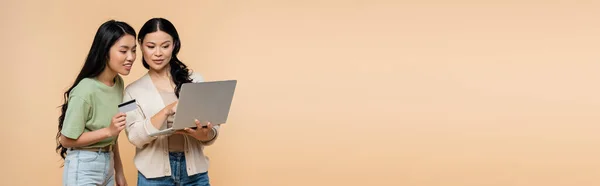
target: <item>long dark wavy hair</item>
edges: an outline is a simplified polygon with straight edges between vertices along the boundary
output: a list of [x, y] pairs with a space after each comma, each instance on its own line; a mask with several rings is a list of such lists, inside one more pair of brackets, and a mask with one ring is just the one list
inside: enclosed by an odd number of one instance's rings
[[59, 153], [63, 160], [65, 159], [67, 150], [59, 141], [63, 124], [68, 106], [68, 101], [70, 93], [78, 84], [78, 83], [85, 78], [91, 78], [99, 76], [107, 67], [110, 56], [109, 55], [110, 48], [115, 44], [117, 40], [126, 35], [136, 36], [135, 30], [127, 23], [113, 20], [109, 20], [101, 25], [98, 29], [96, 33], [92, 44], [84, 64], [74, 82], [64, 94], [64, 102], [61, 107], [61, 114], [58, 119], [58, 131], [56, 137], [57, 146], [55, 150]]
[[[171, 77], [176, 86], [174, 90], [176, 96], [179, 97], [179, 92], [181, 88], [182, 84], [192, 82], [192, 79], [190, 77], [190, 72], [186, 65], [182, 61], [178, 59], [177, 55], [181, 47], [181, 43], [179, 35], [176, 29], [172, 23], [166, 19], [162, 18], [152, 18], [145, 23], [142, 27], [139, 32], [138, 43], [142, 44], [143, 40], [147, 34], [159, 31], [162, 31], [170, 35], [173, 39], [173, 48], [171, 60], [169, 61]], [[147, 69], [150, 69], [148, 64], [142, 57], [143, 66]]]

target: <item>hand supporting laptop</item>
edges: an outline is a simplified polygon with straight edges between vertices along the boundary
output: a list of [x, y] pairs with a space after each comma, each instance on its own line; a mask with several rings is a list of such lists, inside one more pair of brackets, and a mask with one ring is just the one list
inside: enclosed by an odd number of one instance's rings
[[209, 121], [206, 126], [203, 126], [197, 118], [195, 121], [196, 126], [195, 129], [190, 128], [186, 128], [182, 130], [179, 130], [174, 133], [179, 134], [183, 134], [191, 136], [200, 141], [203, 142], [211, 141], [216, 135], [216, 133], [213, 128], [213, 126]]

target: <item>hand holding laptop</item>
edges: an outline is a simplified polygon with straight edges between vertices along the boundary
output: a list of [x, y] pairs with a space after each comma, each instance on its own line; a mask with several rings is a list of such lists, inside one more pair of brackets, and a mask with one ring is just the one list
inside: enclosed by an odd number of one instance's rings
[[195, 129], [190, 128], [186, 128], [182, 130], [176, 131], [174, 132], [177, 134], [182, 134], [191, 136], [201, 141], [209, 141], [214, 135], [213, 126], [209, 121], [206, 126], [202, 126], [202, 125], [199, 120], [196, 119], [195, 122], [196, 126]]

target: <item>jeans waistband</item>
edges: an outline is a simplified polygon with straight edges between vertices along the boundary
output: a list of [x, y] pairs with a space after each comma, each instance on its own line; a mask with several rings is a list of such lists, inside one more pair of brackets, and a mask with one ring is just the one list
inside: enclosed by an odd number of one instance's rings
[[178, 158], [185, 157], [185, 153], [183, 152], [169, 152], [169, 156], [173, 158]]

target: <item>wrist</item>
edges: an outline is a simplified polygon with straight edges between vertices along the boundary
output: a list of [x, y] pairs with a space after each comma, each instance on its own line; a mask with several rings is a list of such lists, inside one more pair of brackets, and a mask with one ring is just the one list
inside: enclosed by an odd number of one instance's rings
[[124, 175], [123, 171], [119, 171], [115, 170], [115, 176], [118, 177], [124, 177]]
[[208, 132], [206, 136], [202, 137], [205, 139], [200, 139], [198, 140], [204, 143], [209, 142], [215, 139], [216, 137], [216, 131], [213, 127], [212, 131], [211, 129], [210, 132]]
[[108, 138], [113, 137], [113, 136], [110, 130], [110, 127], [107, 127], [102, 130], [104, 130], [104, 134], [105, 138]]

